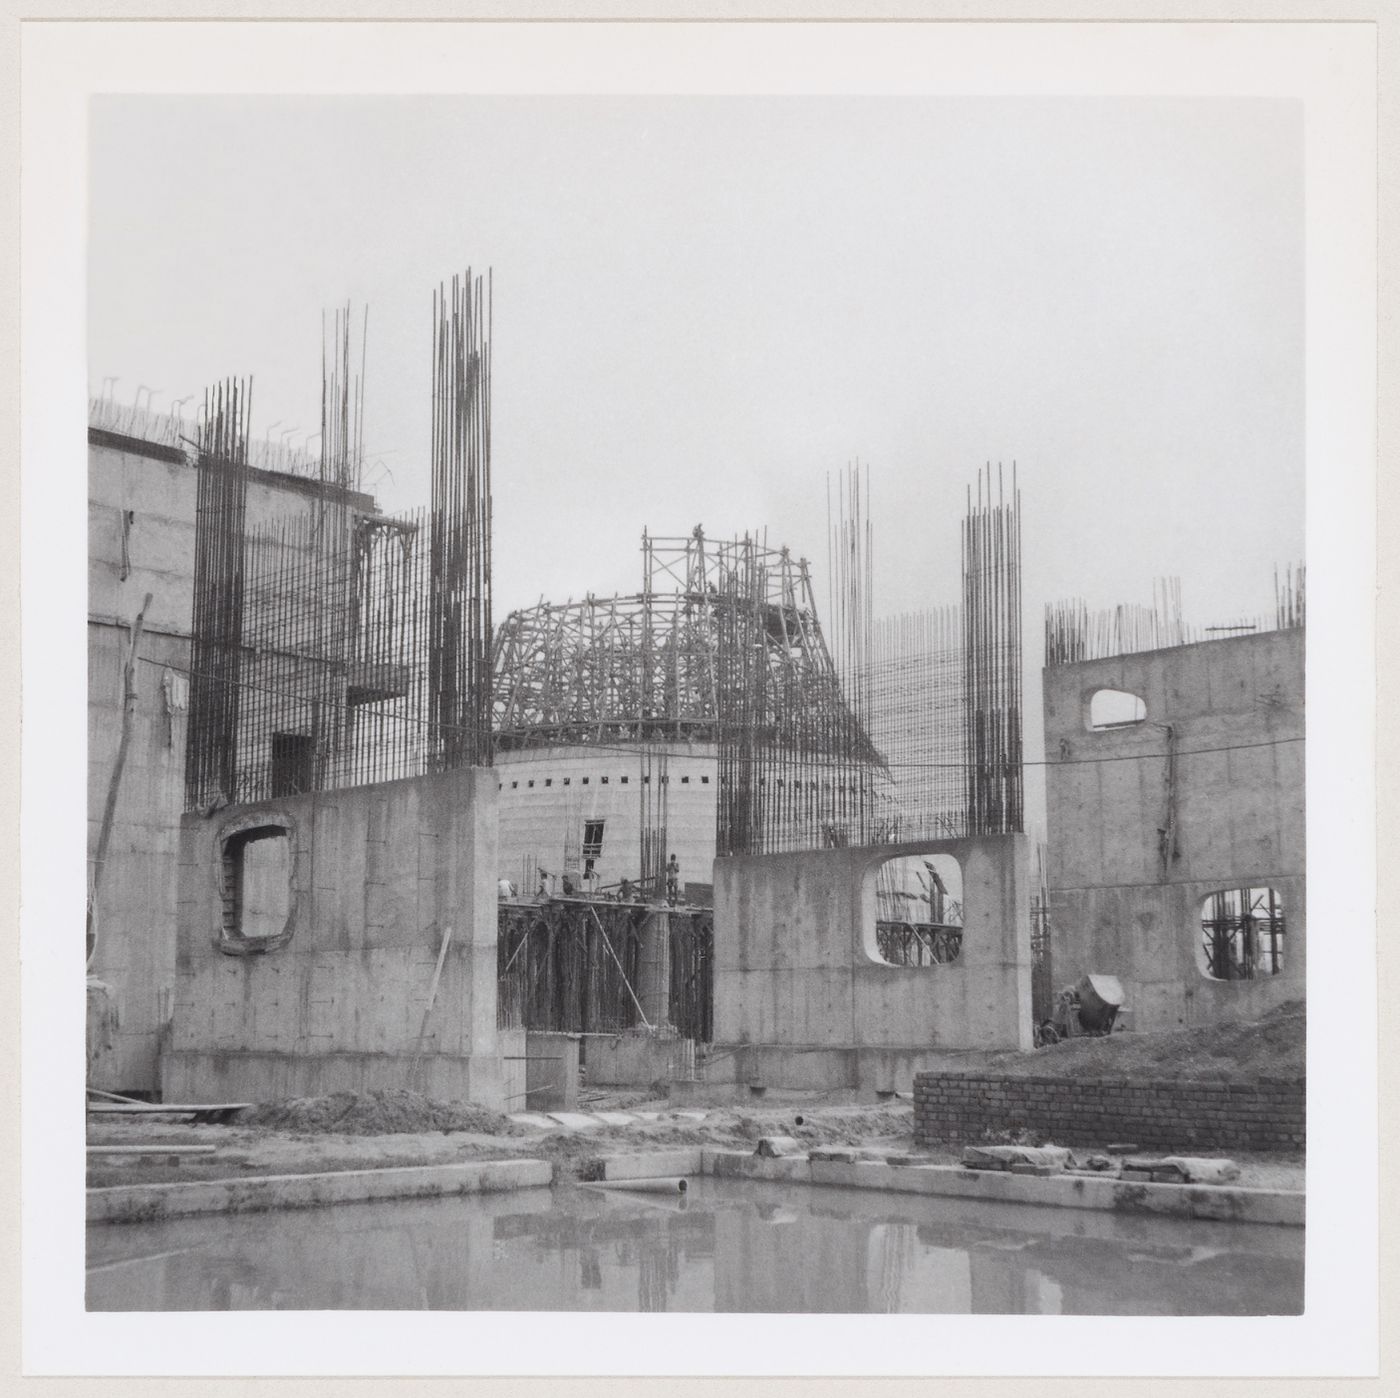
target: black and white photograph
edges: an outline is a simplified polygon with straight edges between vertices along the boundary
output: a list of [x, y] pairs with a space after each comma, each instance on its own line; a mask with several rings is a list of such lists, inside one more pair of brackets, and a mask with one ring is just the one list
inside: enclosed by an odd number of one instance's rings
[[[86, 490], [85, 650], [65, 742], [85, 773], [86, 829], [82, 1308], [88, 1319], [187, 1324], [190, 1312], [451, 1313], [485, 1329], [534, 1317], [518, 1373], [561, 1318], [728, 1315], [778, 1327], [868, 1317], [1220, 1318], [1301, 1324], [1317, 1302], [1314, 1052], [1351, 1052], [1371, 1022], [1308, 1018], [1318, 975], [1336, 979], [1328, 1005], [1375, 998], [1364, 855], [1308, 880], [1317, 812], [1346, 802], [1347, 764], [1310, 753], [1321, 696], [1314, 630], [1356, 605], [1321, 494], [1351, 494], [1368, 469], [1320, 441], [1314, 406], [1316, 109], [1288, 91], [991, 89], [658, 89], [621, 79], [588, 87], [227, 91], [218, 83], [93, 90], [84, 104], [80, 286], [87, 453], [64, 465], [70, 505]], [[1328, 687], [1371, 684], [1365, 650]], [[74, 920], [44, 930], [76, 967]], [[1373, 1061], [1324, 1095], [1364, 1094]]]

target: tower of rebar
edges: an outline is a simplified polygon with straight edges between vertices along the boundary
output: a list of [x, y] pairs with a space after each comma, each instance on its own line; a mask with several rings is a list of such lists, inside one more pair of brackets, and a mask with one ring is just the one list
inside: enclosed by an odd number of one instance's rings
[[968, 834], [999, 834], [1023, 829], [1023, 761], [1021, 715], [1021, 657], [1020, 497], [1013, 464], [1009, 500], [1000, 466], [994, 480], [990, 467], [978, 474], [975, 504], [969, 487], [968, 511], [962, 534], [964, 691], [964, 763], [967, 785]]
[[229, 380], [206, 391], [197, 455], [196, 520], [188, 734], [186, 752], [186, 807], [201, 808], [221, 798], [226, 802], [236, 799], [240, 707], [243, 691], [244, 546], [248, 480], [247, 444], [251, 383]]
[[348, 305], [322, 326], [321, 457], [315, 482], [291, 495], [286, 510], [251, 531], [247, 528], [248, 456], [246, 391], [232, 384], [215, 389], [207, 402], [201, 439], [187, 792], [188, 806], [252, 801], [491, 762], [490, 282], [468, 275], [434, 296], [432, 414], [432, 505], [427, 515], [383, 516], [363, 493], [364, 343], [355, 354]]
[[491, 462], [490, 389], [491, 278], [467, 275], [453, 278], [450, 289], [440, 287], [434, 295], [431, 546], [431, 581], [429, 621], [429, 738], [432, 766], [437, 770], [491, 764]]
[[967, 786], [963, 774], [964, 718], [964, 665], [960, 610], [954, 606], [885, 618], [873, 625], [868, 685], [871, 738], [888, 761], [892, 783], [893, 817], [883, 839], [952, 838], [967, 833]]

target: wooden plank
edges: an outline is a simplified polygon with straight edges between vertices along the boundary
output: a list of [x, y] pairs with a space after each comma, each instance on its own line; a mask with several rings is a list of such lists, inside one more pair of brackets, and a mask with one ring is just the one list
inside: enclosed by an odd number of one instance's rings
[[222, 1122], [254, 1104], [248, 1103], [209, 1104], [191, 1105], [89, 1102], [87, 1108], [88, 1114], [94, 1116], [150, 1116], [165, 1115], [191, 1117], [197, 1122]]
[[205, 1155], [214, 1153], [218, 1148], [212, 1145], [193, 1145], [150, 1143], [139, 1144], [87, 1146], [88, 1156], [138, 1155], [143, 1156], [174, 1156]]

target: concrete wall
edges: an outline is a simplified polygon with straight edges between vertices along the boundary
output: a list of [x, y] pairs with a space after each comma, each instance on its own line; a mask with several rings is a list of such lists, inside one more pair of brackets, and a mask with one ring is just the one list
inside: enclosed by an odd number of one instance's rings
[[[496, 1024], [495, 774], [489, 769], [470, 770], [287, 798], [256, 807], [229, 807], [208, 818], [187, 815], [182, 822], [178, 972], [171, 1049], [162, 1056], [161, 1086], [166, 1100], [258, 1100], [331, 1091], [414, 1086], [436, 1098], [471, 1100], [497, 1107], [525, 1092], [524, 1033], [512, 1035], [509, 1064], [503, 1063]], [[293, 855], [290, 935], [282, 946], [259, 952], [226, 940], [219, 857], [225, 836], [263, 820], [286, 822]], [[410, 1073], [444, 930], [453, 932], [415, 1076]]]
[[[185, 708], [192, 607], [197, 472], [177, 450], [92, 431], [89, 438], [88, 856], [95, 850], [120, 735], [128, 628], [151, 593], [135, 673], [138, 696], [134, 725], [97, 905], [98, 941], [90, 972], [111, 987], [118, 1023], [111, 1045], [93, 1063], [92, 1085], [118, 1091], [153, 1092], [157, 1086], [157, 1053], [163, 1026], [167, 1025], [175, 979], [176, 917], [186, 726]], [[248, 527], [310, 508], [317, 485], [256, 470], [249, 481]], [[369, 496], [353, 496], [355, 508], [373, 508]]]
[[[603, 848], [594, 868], [601, 884], [616, 884], [623, 877], [636, 880], [640, 874], [641, 758], [616, 749], [563, 746], [499, 753], [495, 767], [500, 784], [499, 876], [516, 882], [523, 897], [536, 892], [535, 869], [540, 866], [556, 875], [563, 873], [566, 844], [579, 854], [585, 821], [604, 821]], [[667, 747], [667, 853], [675, 851], [681, 866], [681, 879], [709, 884], [715, 851], [716, 757], [712, 746], [676, 744]], [[550, 891], [560, 892], [557, 880]]]
[[[1133, 1028], [1151, 1030], [1255, 1016], [1304, 992], [1306, 928], [1304, 782], [1304, 632], [1294, 630], [1234, 637], [1136, 655], [1049, 668], [1044, 673], [1049, 859], [1055, 978], [1066, 985], [1088, 971], [1116, 975], [1128, 993]], [[1230, 888], [1269, 886], [1282, 894], [1287, 925], [1281, 974], [1247, 981], [1213, 981], [1204, 972], [1201, 957], [1200, 903], [1211, 893]], [[1146, 721], [1136, 726], [1089, 731], [1088, 702], [1103, 687], [1133, 693], [1145, 701]], [[1175, 732], [1177, 855], [1163, 871], [1158, 834], [1166, 819], [1166, 724]]]
[[694, 1068], [695, 1048], [693, 1041], [677, 1038], [664, 1038], [643, 1032], [630, 1032], [616, 1035], [589, 1034], [584, 1041], [585, 1073], [589, 1087], [605, 1086], [646, 1089], [656, 1082], [683, 1076]]
[[505, 1109], [511, 1111], [573, 1111], [578, 1109], [580, 1035], [546, 1031], [528, 1031], [526, 1035], [526, 1085], [523, 1098], [507, 1103]]
[[[730, 1062], [738, 1080], [797, 1088], [855, 1087], [878, 1090], [907, 1090], [929, 1050], [1031, 1047], [1028, 879], [1025, 837], [1003, 836], [718, 859], [715, 865], [715, 970], [716, 1060]], [[875, 950], [875, 872], [887, 859], [935, 853], [952, 855], [963, 870], [964, 931], [960, 958], [951, 964], [897, 968], [882, 961]]]

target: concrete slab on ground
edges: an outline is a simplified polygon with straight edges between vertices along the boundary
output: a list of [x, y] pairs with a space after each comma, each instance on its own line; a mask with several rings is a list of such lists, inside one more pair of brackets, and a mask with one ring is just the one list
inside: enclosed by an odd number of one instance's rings
[[550, 1185], [554, 1174], [549, 1161], [528, 1159], [512, 1161], [489, 1161], [176, 1183], [163, 1183], [88, 1189], [85, 1212], [88, 1223], [147, 1222], [162, 1218], [193, 1214], [257, 1211], [276, 1208], [322, 1206], [375, 1199], [432, 1197]]
[[1062, 1175], [1043, 1177], [933, 1165], [893, 1167], [874, 1161], [839, 1162], [789, 1158], [767, 1159], [745, 1152], [702, 1146], [703, 1173], [718, 1176], [882, 1189], [898, 1192], [1142, 1214], [1303, 1227], [1306, 1202], [1301, 1192], [1208, 1185], [1183, 1185], [1163, 1183], [1124, 1183], [1112, 1178]]
[[702, 1156], [700, 1147], [605, 1157], [601, 1162], [603, 1180], [611, 1182], [696, 1175], [702, 1172]]

